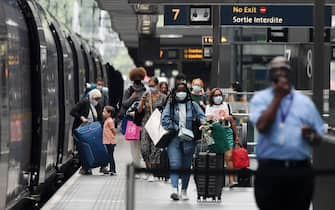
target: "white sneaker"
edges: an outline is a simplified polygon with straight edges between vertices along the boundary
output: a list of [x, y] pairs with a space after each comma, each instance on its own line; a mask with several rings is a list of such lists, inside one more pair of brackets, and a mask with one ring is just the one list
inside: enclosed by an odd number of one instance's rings
[[136, 174], [135, 177], [135, 179], [140, 179], [141, 178], [140, 175]]
[[189, 196], [188, 198], [186, 190], [181, 190], [181, 195], [180, 196], [181, 200], [185, 200], [183, 201], [189, 200]]
[[150, 182], [154, 182], [155, 181], [155, 177], [153, 175], [149, 175], [148, 179], [146, 179]]
[[174, 188], [173, 187], [172, 192], [170, 196], [171, 199], [175, 201], [178, 201], [180, 199], [178, 193], [178, 188]]
[[148, 175], [147, 174], [143, 174], [142, 177], [143, 180], [147, 180], [148, 179]]

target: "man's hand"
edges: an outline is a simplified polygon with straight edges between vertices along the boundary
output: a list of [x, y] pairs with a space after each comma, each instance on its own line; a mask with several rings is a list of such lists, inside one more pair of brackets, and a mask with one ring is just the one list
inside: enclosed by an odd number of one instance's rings
[[282, 98], [286, 96], [288, 93], [289, 95], [290, 89], [290, 85], [288, 80], [284, 77], [279, 77], [277, 82], [274, 82], [274, 87], [275, 97]]
[[301, 129], [302, 135], [302, 136], [308, 143], [312, 144], [316, 144], [320, 142], [321, 141], [321, 137], [316, 133], [314, 129], [313, 129], [309, 126], [305, 126]]

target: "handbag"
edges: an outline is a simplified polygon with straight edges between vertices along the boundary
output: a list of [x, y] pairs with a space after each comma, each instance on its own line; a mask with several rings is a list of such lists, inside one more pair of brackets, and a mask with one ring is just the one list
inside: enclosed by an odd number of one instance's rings
[[194, 140], [194, 136], [193, 131], [183, 127], [182, 126], [179, 130], [178, 137], [186, 141], [192, 141]]
[[210, 125], [211, 129], [212, 133], [211, 133], [215, 143], [211, 145], [209, 145], [209, 151], [215, 153], [219, 154], [223, 154], [234, 147], [233, 138], [233, 132], [231, 128], [222, 126], [221, 123], [217, 122], [215, 122]]
[[[234, 168], [245, 168], [250, 166], [250, 161], [248, 155], [248, 151], [244, 148], [243, 147], [239, 142], [237, 145], [236, 143], [232, 152], [232, 157]], [[239, 148], [237, 147], [238, 145], [239, 147]]]
[[128, 140], [139, 140], [140, 138], [140, 130], [141, 130], [140, 126], [137, 126], [134, 122], [129, 120], [127, 123], [127, 126], [125, 134], [125, 139]]
[[155, 109], [146, 123], [144, 127], [153, 142], [155, 146], [159, 148], [163, 148], [167, 147], [170, 142], [175, 135], [176, 135], [176, 131], [174, 130], [168, 130], [162, 127], [161, 122], [161, 112], [157, 109]]

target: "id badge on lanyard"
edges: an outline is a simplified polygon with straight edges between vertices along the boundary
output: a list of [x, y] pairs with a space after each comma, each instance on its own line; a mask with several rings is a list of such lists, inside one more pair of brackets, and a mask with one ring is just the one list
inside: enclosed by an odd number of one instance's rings
[[286, 134], [285, 129], [286, 125], [285, 122], [292, 106], [293, 102], [293, 93], [289, 96], [288, 100], [289, 100], [288, 104], [289, 103], [285, 111], [284, 109], [283, 111], [282, 106], [281, 106], [279, 110], [280, 114], [280, 122], [276, 132], [275, 133], [276, 136], [273, 136], [273, 138], [272, 142], [275, 144], [280, 145], [284, 145], [286, 140]]

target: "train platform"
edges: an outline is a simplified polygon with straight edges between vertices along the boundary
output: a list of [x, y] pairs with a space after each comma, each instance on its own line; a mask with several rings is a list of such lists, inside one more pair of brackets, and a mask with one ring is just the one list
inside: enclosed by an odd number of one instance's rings
[[[78, 171], [64, 184], [42, 208], [44, 210], [103, 210], [107, 209], [118, 210], [122, 210], [126, 209], [126, 165], [131, 162], [131, 157], [129, 145], [124, 139], [122, 135], [118, 133], [117, 137], [118, 143], [115, 152], [115, 156], [117, 167], [117, 176], [102, 175], [98, 169], [94, 169], [91, 176], [80, 175]], [[210, 202], [212, 201], [200, 202], [197, 201], [196, 187], [192, 176], [188, 192], [190, 199], [189, 201], [180, 201], [176, 202], [169, 199], [171, 188], [170, 182], [158, 180], [151, 182], [143, 179], [144, 174], [140, 174], [140, 178], [135, 180], [135, 210], [180, 209], [214, 209], [237, 210], [257, 210], [256, 204], [254, 199], [253, 188], [235, 188], [231, 190], [228, 188], [223, 188], [223, 193], [222, 202]]]

